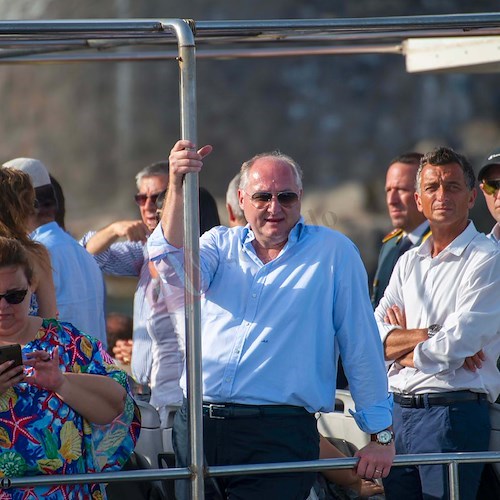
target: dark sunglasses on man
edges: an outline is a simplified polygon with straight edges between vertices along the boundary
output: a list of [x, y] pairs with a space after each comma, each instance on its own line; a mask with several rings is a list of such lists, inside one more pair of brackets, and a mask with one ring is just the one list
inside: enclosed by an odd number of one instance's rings
[[160, 193], [155, 193], [150, 195], [142, 193], [137, 193], [134, 197], [135, 202], [138, 206], [143, 207], [146, 203], [148, 199], [155, 205], [158, 198], [158, 196], [163, 192], [158, 192]]
[[294, 192], [290, 191], [286, 191], [280, 192], [274, 194], [270, 192], [259, 191], [251, 195], [249, 193], [245, 193], [249, 196], [251, 202], [256, 208], [261, 209], [267, 207], [271, 202], [273, 197], [275, 196], [279, 204], [283, 207], [287, 208], [291, 207], [297, 203], [299, 198], [298, 194]]
[[483, 191], [489, 195], [494, 195], [500, 188], [500, 180], [483, 180], [482, 185], [483, 183]]

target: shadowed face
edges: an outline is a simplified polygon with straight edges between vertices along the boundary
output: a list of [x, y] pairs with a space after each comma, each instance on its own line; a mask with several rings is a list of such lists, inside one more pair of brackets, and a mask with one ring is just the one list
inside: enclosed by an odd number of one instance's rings
[[[302, 191], [297, 184], [292, 167], [282, 159], [271, 157], [263, 157], [255, 161], [248, 173], [248, 181], [244, 189], [239, 189], [238, 193], [240, 205], [255, 235], [257, 242], [265, 248], [283, 247], [286, 242], [290, 231], [300, 218], [301, 201]], [[272, 195], [268, 202], [261, 201], [268, 194]], [[257, 197], [261, 199], [260, 203], [256, 201]]]
[[389, 214], [394, 228], [401, 229], [406, 232], [411, 232], [426, 220], [422, 213], [418, 210], [415, 199], [415, 179], [418, 168], [418, 164], [409, 164], [397, 162], [389, 166], [386, 177], [386, 200]]
[[154, 175], [156, 176], [143, 177], [140, 182], [138, 193], [140, 195], [147, 195], [144, 203], [139, 204], [140, 211], [142, 220], [146, 225], [150, 231], [153, 231], [158, 223], [156, 215], [157, 208], [155, 203], [157, 195], [168, 188], [168, 175]]
[[[17, 327], [25, 323], [28, 317], [29, 308], [30, 304], [31, 290], [23, 268], [19, 266], [8, 266], [4, 267], [0, 267], [0, 295], [7, 295], [7, 297], [0, 298], [0, 340], [3, 332], [7, 331], [11, 333], [13, 328], [18, 329]], [[28, 290], [23, 299], [21, 296], [24, 290]], [[18, 302], [17, 304], [12, 302]]]
[[[481, 182], [480, 187], [483, 192], [487, 206], [491, 214], [496, 221], [496, 222], [500, 222], [500, 189], [497, 187], [500, 182], [500, 165], [491, 165], [483, 176], [483, 182]], [[489, 180], [492, 184], [487, 184]]]

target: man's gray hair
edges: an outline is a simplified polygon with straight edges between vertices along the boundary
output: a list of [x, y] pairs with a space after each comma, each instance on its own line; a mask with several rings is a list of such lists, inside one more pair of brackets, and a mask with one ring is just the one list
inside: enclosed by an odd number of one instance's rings
[[145, 167], [137, 173], [135, 178], [138, 190], [140, 186], [142, 179], [150, 177], [161, 176], [169, 176], [169, 164], [167, 160], [162, 160], [164, 161], [159, 161], [151, 164]]
[[447, 165], [453, 163], [458, 164], [463, 171], [465, 182], [469, 190], [472, 190], [475, 186], [476, 182], [473, 167], [467, 158], [463, 155], [454, 151], [453, 149], [445, 147], [439, 147], [427, 153], [421, 158], [419, 167], [416, 176], [415, 189], [417, 193], [421, 193], [420, 185], [421, 183], [421, 176], [423, 168], [428, 165], [437, 166]]
[[255, 162], [260, 159], [266, 157], [271, 157], [283, 161], [289, 165], [293, 172], [297, 186], [302, 190], [302, 170], [298, 163], [293, 158], [278, 151], [271, 152], [261, 153], [256, 155], [249, 160], [243, 163], [240, 170], [240, 188], [245, 189], [248, 183], [248, 179], [249, 171]]
[[244, 214], [239, 204], [238, 190], [240, 183], [240, 173], [237, 173], [232, 179], [228, 185], [226, 196], [226, 202], [231, 208], [234, 215], [237, 219], [242, 220], [245, 218]]

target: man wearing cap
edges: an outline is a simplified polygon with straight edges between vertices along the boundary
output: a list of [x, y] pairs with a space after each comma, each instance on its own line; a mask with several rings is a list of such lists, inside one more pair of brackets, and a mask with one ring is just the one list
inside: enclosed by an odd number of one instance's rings
[[420, 245], [429, 235], [430, 231], [428, 222], [425, 217], [417, 208], [414, 196], [415, 190], [415, 179], [422, 153], [408, 152], [393, 159], [390, 163], [387, 171], [385, 189], [388, 212], [394, 229], [383, 238], [373, 285], [371, 297], [372, 304], [375, 309], [385, 291], [394, 267], [399, 257], [409, 249]]
[[[476, 199], [475, 176], [468, 159], [448, 148], [439, 148], [422, 157], [417, 174], [415, 196], [418, 208], [429, 220], [432, 234], [420, 247], [410, 250], [398, 260], [384, 295], [375, 311], [388, 368], [389, 387], [394, 396], [394, 423], [396, 450], [397, 455], [408, 454], [486, 451], [488, 447], [490, 428], [488, 401], [493, 402], [500, 393], [500, 379], [496, 365], [500, 350], [500, 258], [496, 245], [476, 229], [468, 217]], [[442, 465], [396, 466], [384, 481], [386, 499], [448, 498], [449, 492], [446, 467]], [[483, 464], [463, 464], [460, 470], [460, 498], [475, 500]]]
[[70, 235], [57, 224], [56, 217], [58, 207], [55, 193], [46, 167], [40, 160], [29, 158], [16, 158], [3, 164], [3, 167], [17, 169], [29, 174], [34, 187], [39, 207], [30, 222], [31, 238], [46, 246], [50, 254], [56, 295], [57, 307], [60, 321], [70, 322], [82, 331], [99, 339], [106, 348], [106, 336], [104, 310], [104, 284], [101, 271], [90, 254]]
[[500, 244], [500, 151], [496, 151], [487, 158], [480, 170], [478, 176], [480, 187], [484, 195], [487, 206], [496, 223], [489, 234], [488, 237], [498, 244]]

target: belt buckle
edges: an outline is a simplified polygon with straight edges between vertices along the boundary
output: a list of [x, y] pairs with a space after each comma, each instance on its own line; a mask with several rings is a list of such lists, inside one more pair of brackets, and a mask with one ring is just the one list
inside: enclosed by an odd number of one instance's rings
[[225, 407], [224, 405], [212, 404], [210, 404], [209, 407], [209, 418], [214, 419], [225, 419], [225, 417], [224, 416], [216, 415], [214, 412], [214, 410], [220, 409], [224, 409]]

